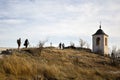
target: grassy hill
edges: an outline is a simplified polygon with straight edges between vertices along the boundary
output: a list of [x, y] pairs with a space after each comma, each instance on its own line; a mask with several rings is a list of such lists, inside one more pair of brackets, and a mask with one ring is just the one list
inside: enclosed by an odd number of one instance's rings
[[44, 48], [41, 53], [40, 53], [39, 49], [35, 48], [30, 48], [32, 49], [22, 49], [21, 51], [13, 50], [12, 55], [4, 55], [0, 60], [0, 80], [120, 80], [120, 67], [118, 66], [113, 66], [112, 67], [110, 58], [101, 56], [84, 50], [79, 50], [69, 49], [61, 50], [54, 48]]

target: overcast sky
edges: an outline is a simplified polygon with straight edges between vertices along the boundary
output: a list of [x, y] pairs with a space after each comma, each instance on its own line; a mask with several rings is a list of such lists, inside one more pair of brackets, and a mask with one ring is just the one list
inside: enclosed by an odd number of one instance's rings
[[0, 46], [3, 47], [17, 47], [16, 39], [21, 38], [23, 43], [26, 38], [28, 38], [31, 45], [31, 46], [35, 46], [38, 44], [39, 40], [46, 40], [47, 38], [48, 42], [45, 44], [48, 45], [51, 41], [55, 46], [58, 45], [60, 41], [61, 42], [66, 43], [64, 44], [69, 45], [70, 42], [74, 42], [78, 47], [79, 39], [80, 37], [91, 45], [92, 43], [92, 34], [94, 34], [99, 28], [100, 22], [101, 20], [102, 29], [103, 29], [105, 33], [109, 35], [109, 46], [116, 46], [120, 49], [120, 0], [0, 0]]

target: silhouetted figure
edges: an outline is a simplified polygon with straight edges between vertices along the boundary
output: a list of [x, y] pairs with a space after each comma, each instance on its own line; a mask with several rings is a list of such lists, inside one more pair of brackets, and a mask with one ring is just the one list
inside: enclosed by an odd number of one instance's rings
[[63, 48], [61, 47], [62, 45], [60, 42], [59, 45], [59, 49]]
[[19, 51], [21, 44], [21, 38], [19, 38], [18, 40], [17, 38], [18, 49]]
[[29, 44], [29, 42], [27, 38], [24, 43], [24, 46], [27, 48]]
[[66, 48], [65, 47], [64, 42], [62, 45], [62, 49]]

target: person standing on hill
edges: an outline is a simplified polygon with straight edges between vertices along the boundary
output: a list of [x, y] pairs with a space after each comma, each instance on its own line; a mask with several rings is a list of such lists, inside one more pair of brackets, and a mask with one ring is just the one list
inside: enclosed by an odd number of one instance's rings
[[29, 44], [29, 42], [27, 38], [24, 43], [24, 46], [27, 48]]
[[63, 43], [62, 45], [62, 49], [64, 49], [65, 48], [65, 44]]
[[18, 49], [19, 51], [21, 44], [21, 38], [19, 38], [18, 40], [17, 38]]
[[59, 45], [59, 49], [61, 49], [61, 47], [62, 43], [60, 41]]

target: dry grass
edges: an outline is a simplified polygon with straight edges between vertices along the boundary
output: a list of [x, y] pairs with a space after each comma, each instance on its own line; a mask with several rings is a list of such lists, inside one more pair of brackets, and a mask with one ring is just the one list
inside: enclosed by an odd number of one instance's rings
[[12, 55], [6, 55], [1, 59], [0, 60], [0, 80], [115, 80], [120, 79], [120, 67], [115, 67], [110, 65], [110, 59], [106, 57], [100, 56], [95, 54], [80, 50], [81, 51], [77, 50], [69, 49], [61, 50], [53, 48], [44, 48], [41, 55], [39, 55], [39, 50], [37, 49], [23, 49], [23, 50], [19, 52], [15, 50], [14, 51]]

